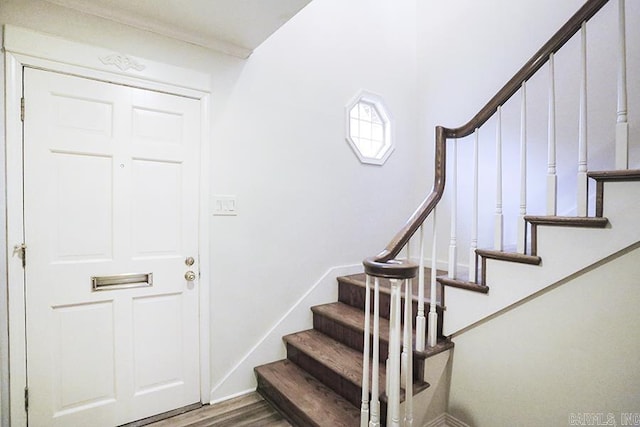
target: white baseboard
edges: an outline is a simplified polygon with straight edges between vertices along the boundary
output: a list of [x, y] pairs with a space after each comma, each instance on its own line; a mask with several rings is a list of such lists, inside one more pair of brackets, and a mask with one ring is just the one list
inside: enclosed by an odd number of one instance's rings
[[424, 427], [472, 427], [467, 424], [457, 419], [448, 413], [444, 413], [439, 416], [433, 420], [425, 424]]
[[210, 403], [223, 401], [233, 397], [241, 395], [249, 389], [255, 390], [256, 382], [252, 372], [254, 367], [283, 358], [283, 352], [282, 337], [287, 334], [312, 328], [310, 306], [337, 301], [338, 289], [336, 278], [340, 276], [359, 273], [363, 271], [362, 264], [349, 265], [333, 267], [323, 274], [286, 312], [251, 348], [224, 376], [215, 383], [210, 392]]
[[244, 390], [224, 397], [210, 401], [210, 405], [212, 405], [226, 401], [232, 399], [250, 394], [255, 392], [255, 388], [249, 388], [251, 389]]

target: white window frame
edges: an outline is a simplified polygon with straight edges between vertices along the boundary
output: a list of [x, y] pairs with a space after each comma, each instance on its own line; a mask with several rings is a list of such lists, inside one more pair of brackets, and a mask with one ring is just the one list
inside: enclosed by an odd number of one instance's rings
[[[357, 156], [361, 163], [377, 165], [383, 165], [389, 157], [395, 148], [393, 135], [394, 125], [392, 118], [381, 96], [367, 91], [361, 90], [345, 107], [345, 138], [356, 156]], [[383, 137], [384, 145], [376, 156], [372, 157], [364, 154], [358, 145], [358, 142], [352, 138], [351, 125], [351, 110], [360, 103], [370, 104], [375, 109], [383, 123]]]

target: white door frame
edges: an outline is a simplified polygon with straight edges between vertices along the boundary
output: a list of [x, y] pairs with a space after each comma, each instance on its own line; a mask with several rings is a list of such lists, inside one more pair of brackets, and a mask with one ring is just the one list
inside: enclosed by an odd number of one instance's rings
[[5, 64], [6, 186], [7, 226], [6, 230], [8, 302], [0, 295], [0, 316], [8, 316], [8, 342], [3, 332], [0, 336], [0, 344], [9, 346], [9, 396], [1, 396], [4, 404], [9, 399], [11, 426], [17, 427], [26, 426], [27, 420], [24, 405], [24, 391], [27, 383], [25, 311], [25, 278], [21, 259], [14, 255], [14, 246], [23, 243], [23, 164], [22, 147], [23, 133], [20, 109], [23, 86], [22, 69], [26, 66], [184, 96], [199, 100], [201, 113], [199, 220], [199, 255], [200, 277], [199, 283], [200, 387], [201, 403], [209, 402], [210, 397], [209, 316], [209, 255], [208, 198], [210, 83], [208, 74], [190, 69], [133, 57], [104, 49], [67, 40], [29, 30], [6, 25], [4, 36]]

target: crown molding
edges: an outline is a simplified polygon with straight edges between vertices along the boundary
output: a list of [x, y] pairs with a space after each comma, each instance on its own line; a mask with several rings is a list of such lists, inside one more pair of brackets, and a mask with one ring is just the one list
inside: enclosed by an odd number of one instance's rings
[[129, 14], [121, 10], [109, 8], [103, 5], [93, 3], [89, 3], [79, 0], [44, 0], [50, 3], [67, 8], [129, 26], [199, 46], [225, 54], [243, 59], [248, 58], [254, 50], [249, 48], [211, 36], [204, 35], [201, 32], [191, 31], [181, 28], [172, 27], [161, 21], [146, 17], [142, 17]]

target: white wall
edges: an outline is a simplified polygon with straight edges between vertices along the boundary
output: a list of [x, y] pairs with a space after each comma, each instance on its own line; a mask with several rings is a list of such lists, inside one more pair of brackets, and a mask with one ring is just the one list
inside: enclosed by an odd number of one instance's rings
[[640, 316], [638, 305], [640, 298], [640, 245], [636, 244], [633, 249], [572, 280], [541, 293], [536, 297], [455, 337], [455, 346], [448, 413], [474, 427], [527, 426], [552, 426], [569, 425], [571, 414], [603, 413], [605, 418], [612, 414], [620, 426], [622, 412], [640, 413], [640, 337], [637, 333]]
[[[212, 217], [212, 255], [214, 275], [212, 309], [212, 366], [215, 379], [229, 371], [242, 353], [331, 266], [358, 263], [381, 250], [418, 203], [412, 186], [426, 186], [423, 170], [428, 159], [416, 158], [418, 123], [416, 85], [416, 58], [415, 1], [390, 2], [381, 0], [315, 0], [256, 50], [247, 62], [230, 98], [228, 108], [216, 122], [212, 185], [215, 193], [237, 195], [240, 214], [236, 217]], [[396, 150], [383, 167], [360, 164], [344, 139], [344, 107], [361, 88], [382, 95], [395, 121]], [[250, 386], [233, 376], [214, 390], [214, 399]]]
[[[238, 197], [239, 215], [235, 217], [211, 217], [211, 382], [215, 386], [278, 319], [331, 267], [360, 263], [364, 257], [377, 253], [419, 202], [411, 186], [423, 177], [426, 159], [415, 158], [418, 135], [415, 0], [396, 2], [361, 0], [346, 2], [335, 0], [316, 0], [263, 44], [246, 62], [181, 42], [66, 9], [38, 0], [0, 0], [0, 23], [21, 26], [148, 59], [179, 65], [210, 73], [212, 89], [211, 194], [233, 194]], [[396, 150], [383, 167], [360, 164], [344, 139], [344, 105], [362, 88], [382, 95], [395, 121]], [[213, 396], [217, 399], [253, 387], [244, 374], [225, 381]]]

